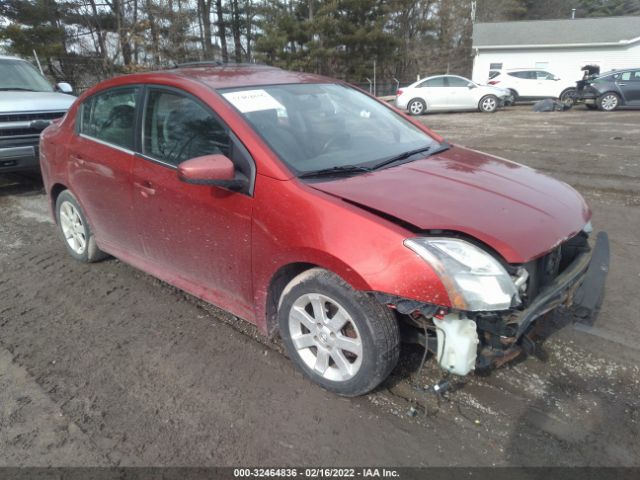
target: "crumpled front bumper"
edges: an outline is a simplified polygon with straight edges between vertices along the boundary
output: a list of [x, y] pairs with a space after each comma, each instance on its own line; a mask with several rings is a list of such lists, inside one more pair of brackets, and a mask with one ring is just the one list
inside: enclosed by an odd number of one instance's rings
[[599, 232], [593, 249], [578, 254], [572, 263], [538, 294], [528, 307], [518, 314], [517, 322], [518, 326], [516, 340], [525, 334], [536, 319], [555, 308], [561, 305], [569, 307], [580, 317], [588, 317], [594, 314], [601, 298], [609, 266], [610, 253], [608, 236], [606, 232]]

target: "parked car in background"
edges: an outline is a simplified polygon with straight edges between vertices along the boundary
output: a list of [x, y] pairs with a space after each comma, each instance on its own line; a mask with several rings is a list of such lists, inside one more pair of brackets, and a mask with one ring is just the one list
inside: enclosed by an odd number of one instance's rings
[[42, 173], [53, 216], [69, 255], [81, 262], [93, 262], [110, 254], [257, 325], [265, 335], [279, 332], [290, 358], [307, 377], [342, 396], [368, 393], [387, 377], [398, 362], [402, 327], [437, 349], [436, 360], [445, 371], [464, 376], [477, 367], [488, 368], [520, 354], [538, 318], [557, 306], [575, 304], [592, 313], [601, 294], [608, 265], [607, 234], [599, 234], [592, 251], [589, 245], [591, 211], [582, 196], [569, 186], [525, 166], [451, 144], [420, 123], [343, 82], [319, 76], [254, 65], [198, 66], [118, 77], [101, 83], [82, 95], [61, 122], [50, 125], [42, 134]]
[[412, 115], [420, 115], [427, 112], [477, 110], [487, 113], [495, 112], [501, 106], [511, 101], [511, 96], [508, 90], [496, 87], [479, 85], [463, 77], [452, 75], [439, 75], [420, 80], [409, 86], [398, 89], [395, 103], [398, 108], [408, 111]]
[[15, 57], [0, 56], [0, 172], [9, 172], [25, 170], [39, 170], [38, 153], [38, 144], [41, 131], [53, 120], [62, 117], [75, 99], [70, 85], [66, 83], [58, 83], [54, 89], [38, 70], [27, 61]]
[[579, 82], [578, 91], [578, 97], [579, 101], [584, 102], [587, 108], [593, 109], [597, 108], [604, 111], [612, 111], [622, 106], [640, 106], [640, 68], [621, 70], [604, 73], [597, 77]]
[[514, 102], [521, 101], [533, 101], [548, 98], [556, 98], [563, 102], [573, 102], [576, 94], [576, 88], [575, 79], [562, 79], [552, 73], [545, 70], [535, 69], [514, 69], [501, 72], [492, 78], [488, 83], [493, 86], [498, 86], [509, 90], [512, 94], [514, 98]]

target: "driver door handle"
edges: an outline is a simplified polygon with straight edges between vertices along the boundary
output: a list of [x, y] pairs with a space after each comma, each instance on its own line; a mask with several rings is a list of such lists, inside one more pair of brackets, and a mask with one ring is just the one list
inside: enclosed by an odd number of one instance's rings
[[134, 182], [134, 186], [138, 188], [139, 189], [142, 196], [146, 198], [155, 194], [156, 193], [156, 189], [155, 189], [153, 184], [149, 181], [143, 181], [141, 182]]

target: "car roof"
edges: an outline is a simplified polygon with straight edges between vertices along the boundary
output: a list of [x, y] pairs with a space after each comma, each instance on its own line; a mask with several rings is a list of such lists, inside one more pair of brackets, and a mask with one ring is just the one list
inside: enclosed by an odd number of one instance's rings
[[28, 61], [21, 58], [17, 57], [2, 55], [0, 55], [0, 60], [9, 60], [24, 61]]
[[516, 68], [514, 69], [510, 69], [504, 70], [504, 72], [509, 72], [528, 71], [549, 71], [549, 69], [547, 68]]
[[287, 71], [279, 68], [257, 64], [217, 64], [195, 63], [191, 64], [179, 65], [177, 67], [158, 71], [139, 74], [135, 74], [136, 80], [144, 82], [146, 77], [152, 77], [156, 78], [160, 75], [175, 76], [195, 80], [205, 84], [212, 89], [221, 89], [235, 87], [242, 87], [284, 84], [311, 83], [336, 83], [340, 81], [317, 75], [300, 72]]
[[598, 77], [603, 77], [618, 73], [623, 73], [623, 72], [640, 70], [640, 65], [639, 67], [633, 68], [629, 68], [613, 70], [599, 74]]

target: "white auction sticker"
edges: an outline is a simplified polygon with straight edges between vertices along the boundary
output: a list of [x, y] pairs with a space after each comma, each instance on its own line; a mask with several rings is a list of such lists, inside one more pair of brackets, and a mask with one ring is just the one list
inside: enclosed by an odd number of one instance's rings
[[285, 110], [284, 106], [268, 93], [264, 90], [260, 89], [248, 90], [233, 92], [223, 93], [223, 96], [241, 112], [246, 113], [273, 109], [280, 110]]

